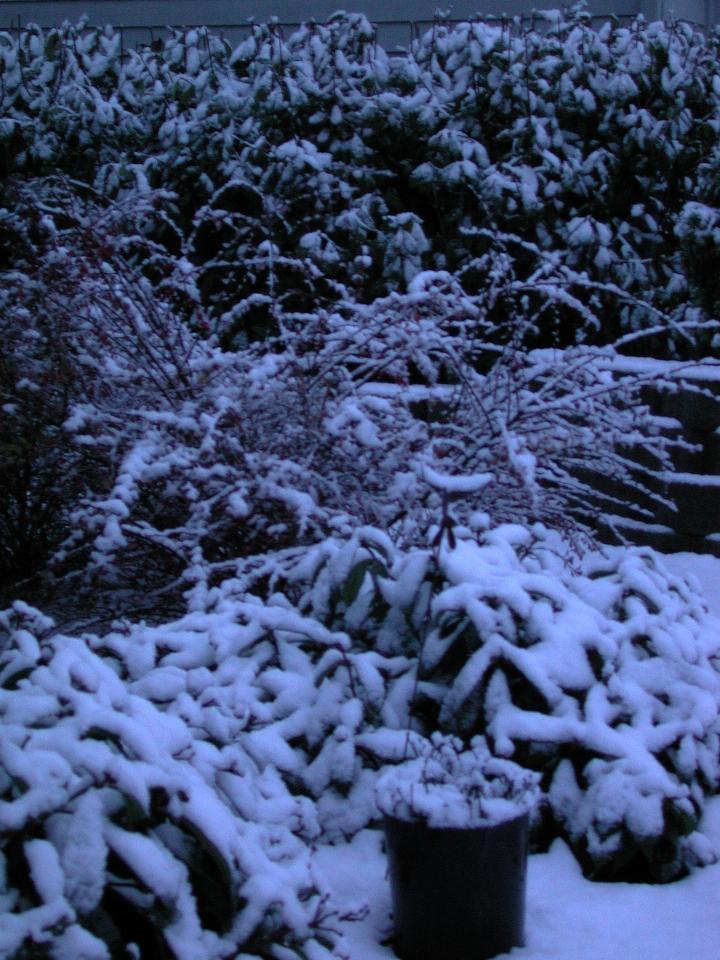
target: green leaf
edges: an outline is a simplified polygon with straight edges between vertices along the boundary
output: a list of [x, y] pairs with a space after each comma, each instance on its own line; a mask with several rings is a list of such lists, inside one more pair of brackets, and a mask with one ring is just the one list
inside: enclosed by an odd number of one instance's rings
[[108, 743], [119, 753], [126, 757], [130, 757], [130, 753], [126, 745], [118, 734], [112, 732], [98, 726], [94, 726], [85, 731], [84, 738]]
[[12, 673], [4, 679], [1, 686], [5, 689], [10, 690], [16, 689], [20, 681], [30, 676], [35, 668], [35, 665], [26, 667]]
[[[176, 955], [169, 947], [163, 934], [163, 929], [173, 917], [168, 918], [168, 909], [155, 899], [149, 904], [141, 904], [123, 894], [123, 885], [111, 885], [106, 888], [101, 905], [101, 911], [86, 920], [88, 927], [111, 947], [113, 957], [129, 956], [125, 946], [131, 942], [139, 946], [141, 956], [159, 960], [175, 960]], [[117, 954], [113, 948], [119, 948]]]
[[183, 818], [175, 824], [185, 835], [190, 853], [184, 861], [188, 869], [193, 893], [197, 902], [199, 916], [204, 926], [218, 933], [224, 933], [229, 929], [238, 910], [238, 900], [234, 878], [227, 862], [218, 849], [192, 821]]
[[371, 558], [360, 561], [353, 567], [342, 585], [341, 595], [344, 602], [347, 606], [351, 606], [358, 596], [364, 582], [366, 574], [388, 577], [388, 572], [384, 565], [375, 559]]
[[28, 783], [22, 778], [17, 775], [11, 775], [10, 779], [15, 797], [21, 797], [30, 790]]
[[117, 825], [129, 830], [141, 830], [150, 826], [150, 819], [140, 803], [133, 796], [122, 791], [119, 791], [123, 801], [123, 807], [113, 815], [112, 819]]
[[46, 39], [45, 48], [45, 55], [46, 59], [51, 60], [55, 57], [59, 44], [59, 35], [55, 32], [51, 32]]
[[671, 830], [679, 836], [687, 836], [695, 830], [698, 824], [698, 817], [675, 803], [670, 802], [666, 804], [664, 812], [665, 816], [667, 829]]

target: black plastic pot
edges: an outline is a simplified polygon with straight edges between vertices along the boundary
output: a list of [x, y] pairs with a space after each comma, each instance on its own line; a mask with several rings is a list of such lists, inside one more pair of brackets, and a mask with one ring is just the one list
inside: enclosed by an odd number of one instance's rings
[[524, 944], [524, 925], [529, 816], [525, 815], [499, 824], [468, 829], [436, 828], [386, 817], [385, 828], [395, 924], [394, 945], [397, 955], [404, 960], [485, 960]]

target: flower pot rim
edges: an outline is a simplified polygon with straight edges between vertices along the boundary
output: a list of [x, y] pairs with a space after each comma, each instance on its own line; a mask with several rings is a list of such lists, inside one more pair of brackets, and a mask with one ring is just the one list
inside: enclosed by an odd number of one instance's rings
[[391, 801], [378, 799], [377, 806], [384, 818], [414, 825], [423, 825], [431, 829], [471, 830], [493, 827], [529, 816], [536, 802], [536, 794], [529, 793], [524, 797], [510, 799], [500, 798], [483, 798], [474, 805], [458, 792], [453, 802], [443, 804], [441, 800], [432, 802], [433, 790], [426, 792], [426, 803], [418, 802], [415, 796], [411, 802], [397, 796]]
[[395, 823], [413, 827], [423, 828], [429, 831], [466, 832], [472, 832], [484, 830], [489, 830], [524, 820], [529, 820], [531, 812], [530, 806], [502, 819], [470, 820], [465, 825], [451, 824], [433, 824], [425, 817], [417, 816], [410, 818], [382, 811], [384, 824]]

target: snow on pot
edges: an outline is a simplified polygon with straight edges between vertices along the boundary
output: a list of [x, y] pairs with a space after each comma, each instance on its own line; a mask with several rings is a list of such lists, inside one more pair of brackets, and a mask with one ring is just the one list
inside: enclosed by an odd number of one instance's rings
[[376, 797], [384, 818], [394, 916], [394, 945], [398, 956], [406, 960], [482, 960], [523, 945], [529, 814], [538, 796], [537, 776], [510, 761], [492, 756], [482, 738], [475, 738], [467, 750], [459, 739], [437, 735], [422, 743], [417, 756], [386, 771], [377, 782]]

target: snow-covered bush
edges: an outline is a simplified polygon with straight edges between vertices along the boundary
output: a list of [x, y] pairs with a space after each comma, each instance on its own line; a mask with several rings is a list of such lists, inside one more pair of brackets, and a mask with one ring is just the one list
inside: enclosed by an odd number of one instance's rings
[[708, 315], [713, 316], [720, 314], [720, 285], [718, 281], [718, 272], [720, 268], [720, 211], [715, 207], [694, 201], [686, 204], [677, 220], [675, 232], [680, 241], [686, 271], [693, 295]]
[[[672, 310], [686, 295], [682, 267], [663, 239], [688, 195], [697, 189], [697, 168], [714, 141], [705, 107], [716, 98], [717, 62], [711, 45], [685, 24], [606, 23], [594, 29], [587, 13], [577, 6], [567, 17], [549, 12], [541, 29], [513, 29], [474, 22], [455, 25], [436, 24], [412, 50], [418, 72], [451, 119], [430, 143], [434, 156], [413, 172], [419, 189], [441, 198], [446, 234], [454, 245], [455, 230], [448, 230], [447, 217], [461, 233], [463, 226], [491, 221], [550, 250], [563, 250], [563, 263], [638, 294], [657, 287], [656, 305]], [[603, 334], [652, 323], [652, 315], [629, 304], [616, 317], [606, 318]]]
[[467, 738], [483, 733], [495, 754], [539, 772], [547, 799], [545, 823], [536, 835], [538, 843], [560, 834], [571, 844], [587, 875], [601, 879], [668, 881], [693, 864], [717, 855], [696, 829], [706, 799], [720, 788], [720, 650], [716, 623], [686, 584], [665, 572], [651, 552], [638, 549], [589, 556], [582, 568], [574, 569], [571, 554], [547, 530], [509, 525], [487, 530], [477, 539], [460, 530], [453, 548], [445, 541], [433, 551], [391, 552], [388, 544], [370, 536], [315, 560], [307, 589], [297, 601], [302, 609], [338, 629], [348, 629], [356, 647], [414, 656], [418, 685], [409, 707], [420, 730], [440, 730]]
[[0, 615], [5, 648], [0, 658], [0, 878], [0, 957], [24, 957], [23, 948], [56, 958], [106, 958], [118, 952], [132, 930], [142, 958], [218, 958], [235, 949], [246, 957], [318, 959], [345, 955], [332, 931], [333, 908], [309, 867], [310, 844], [350, 836], [377, 816], [373, 792], [376, 769], [389, 759], [399, 759], [407, 739], [403, 726], [412, 690], [410, 659], [353, 649], [347, 636], [303, 615], [278, 593], [265, 604], [231, 579], [206, 594], [204, 606], [178, 620], [154, 626], [119, 621], [105, 636], [63, 636], [48, 618], [19, 601]]
[[[153, 634], [142, 629], [104, 638], [47, 637], [51, 622], [20, 603], [2, 616], [13, 640], [0, 659], [0, 713], [4, 730], [0, 748], [0, 957], [45, 956], [61, 960], [104, 960], [128, 950], [136, 957], [198, 960], [234, 956], [305, 960], [338, 957], [330, 907], [310, 870], [308, 842], [319, 832], [311, 802], [289, 794], [277, 772], [291, 751], [267, 719], [274, 708], [280, 729], [283, 712], [316, 694], [313, 684], [289, 663], [273, 665], [273, 641], [257, 644], [263, 629], [296, 629], [302, 618], [260, 608], [241, 625], [230, 615]], [[309, 623], [315, 642], [326, 643], [329, 636]], [[250, 646], [256, 657], [237, 656]]]
[[[228, 836], [257, 837], [265, 849], [281, 851], [296, 866], [291, 875], [307, 879], [300, 842], [349, 836], [378, 816], [373, 799], [376, 770], [413, 755], [422, 743], [417, 732], [441, 729], [468, 739], [482, 731], [494, 755], [511, 758], [540, 775], [547, 802], [536, 842], [564, 836], [590, 876], [665, 881], [715, 853], [696, 828], [706, 797], [719, 789], [720, 681], [715, 625], [688, 587], [659, 569], [642, 550], [595, 557], [583, 573], [574, 569], [561, 540], [538, 526], [533, 530], [512, 525], [475, 533], [455, 527], [456, 544], [451, 549], [447, 529], [433, 550], [399, 551], [382, 532], [366, 528], [347, 541], [332, 539], [311, 548], [292, 549], [237, 579], [194, 593], [195, 610], [174, 622], [150, 626], [119, 623], [104, 637], [57, 636], [50, 623], [21, 604], [2, 615], [13, 642], [2, 658], [3, 769], [21, 778], [31, 777], [27, 789], [7, 774], [0, 817], [5, 825], [6, 858], [23, 865], [14, 830], [31, 830], [22, 841], [48, 840], [64, 865], [61, 834], [51, 825], [65, 820], [82, 801], [72, 790], [93, 782], [106, 807], [108, 846], [119, 857], [136, 832], [186, 865], [186, 887], [196, 898], [194, 870], [208, 872], [208, 865], [187, 863], [196, 848], [173, 829], [187, 832], [185, 819], [204, 829], [203, 811], [221, 809]], [[178, 901], [176, 922], [199, 924], [223, 937], [203, 914], [204, 902]], [[139, 903], [114, 855], [106, 861], [105, 885]], [[228, 860], [237, 896], [242, 898], [242, 871], [212, 830], [208, 838]], [[10, 914], [32, 909], [32, 893], [20, 884]], [[147, 895], [140, 862], [128, 880]], [[122, 808], [110, 801], [118, 792], [132, 798]], [[269, 828], [275, 838], [269, 849], [259, 837]], [[77, 920], [99, 937], [94, 919]], [[109, 892], [109, 911], [125, 907]], [[278, 838], [289, 822], [296, 839]], [[30, 916], [7, 929], [29, 929]], [[43, 807], [31, 817], [28, 798]]]
[[[105, 458], [110, 482], [77, 501], [68, 517], [72, 531], [54, 561], [59, 574], [67, 570], [96, 596], [103, 581], [114, 590], [140, 590], [146, 604], [152, 588], [160, 605], [185, 591], [252, 567], [268, 553], [351, 533], [366, 524], [382, 528], [398, 543], [422, 545], [450, 502], [458, 519], [469, 520], [474, 510], [489, 511], [495, 521], [543, 522], [569, 530], [593, 493], [588, 478], [597, 473], [635, 482], [637, 466], [625, 453], [628, 442], [642, 446], [661, 468], [667, 461], [667, 448], [639, 394], [642, 381], [615, 376], [611, 351], [583, 348], [540, 352], [526, 348], [522, 335], [533, 336], [537, 316], [559, 307], [584, 314], [568, 283], [555, 284], [552, 259], [526, 281], [515, 280], [505, 259], [489, 252], [481, 262], [489, 277], [483, 294], [471, 296], [448, 274], [421, 274], [408, 292], [365, 305], [345, 301], [332, 310], [283, 320], [282, 336], [229, 353], [194, 335], [187, 324], [164, 308], [157, 317], [170, 343], [155, 342], [153, 313], [147, 336], [144, 318], [113, 329], [113, 342], [82, 343], [102, 382], [100, 398], [89, 392], [74, 404], [63, 426], [82, 451]], [[133, 348], [144, 360], [128, 369]], [[87, 308], [74, 299], [78, 318]]]
[[[668, 443], [638, 396], [642, 382], [615, 374], [612, 350], [583, 347], [560, 351], [531, 350], [539, 322], [600, 323], [582, 302], [582, 291], [593, 285], [521, 239], [484, 231], [488, 249], [473, 261], [472, 295], [449, 273], [422, 273], [411, 282], [409, 292], [364, 304], [345, 299], [333, 308], [300, 314], [276, 311], [276, 335], [228, 352], [209, 336], [193, 269], [184, 257], [170, 255], [145, 235], [162, 217], [163, 194], [150, 193], [132, 209], [82, 200], [65, 180], [17, 184], [5, 230], [21, 239], [12, 269], [4, 273], [2, 325], [10, 345], [2, 375], [9, 451], [26, 433], [40, 449], [25, 479], [38, 503], [9, 483], [0, 504], [5, 512], [8, 580], [17, 583], [21, 552], [10, 535], [25, 516], [34, 572], [55, 552], [46, 601], [66, 605], [61, 615], [163, 615], [183, 609], [182, 593], [256, 565], [268, 553], [351, 533], [367, 523], [384, 529], [400, 544], [423, 544], [450, 502], [459, 520], [486, 509], [496, 521], [542, 522], [569, 529], [590, 498], [593, 474], [642, 483], [642, 470], [626, 454], [627, 444], [641, 446], [661, 470], [668, 466]], [[534, 270], [520, 279], [506, 250], [519, 245]]]
[[[551, 15], [541, 29], [477, 22], [435, 25], [402, 57], [391, 57], [375, 43], [373, 27], [361, 15], [337, 15], [325, 24], [309, 24], [285, 39], [276, 24], [256, 25], [236, 50], [201, 29], [174, 33], [151, 48], [124, 51], [114, 31], [64, 27], [44, 33], [36, 27], [0, 37], [0, 159], [5, 173], [24, 177], [64, 171], [107, 198], [140, 198], [152, 189], [165, 192], [167, 218], [148, 234], [176, 254], [180, 246], [200, 273], [199, 286], [205, 305], [230, 343], [276, 332], [275, 314], [355, 296], [365, 302], [401, 289], [421, 270], [467, 271], [478, 253], [477, 228], [495, 228], [553, 253], [563, 266], [634, 295], [608, 309], [601, 296], [584, 291], [604, 317], [601, 326], [539, 324], [538, 336], [545, 344], [613, 341], [620, 333], [657, 325], [658, 312], [689, 320], [695, 281], [675, 228], [686, 203], [714, 203], [704, 188], [718, 148], [717, 100], [720, 81], [715, 43], [681, 23], [591, 26], [587, 15], [575, 9], [567, 17]], [[520, 247], [511, 251], [521, 276], [526, 266]], [[674, 336], [674, 349], [691, 348]]]
[[588, 562], [583, 575], [573, 575], [525, 531], [500, 532], [486, 544], [496, 568], [473, 547], [446, 560], [450, 589], [435, 602], [435, 621], [425, 641], [421, 675], [447, 687], [437, 701], [439, 726], [450, 729], [487, 731], [496, 751], [542, 772], [556, 827], [567, 837], [589, 875], [668, 880], [704, 854], [701, 838], [684, 839], [697, 826], [705, 795], [715, 793], [720, 785], [718, 692], [720, 661], [712, 624], [698, 596], [661, 568], [651, 553], [633, 550]]
[[191, 274], [183, 260], [172, 258], [143, 235], [146, 224], [164, 219], [155, 196], [132, 205], [132, 210], [89, 203], [63, 179], [48, 178], [28, 183], [17, 181], [5, 183], [0, 211], [0, 244], [6, 254], [0, 287], [0, 330], [5, 347], [0, 364], [0, 396], [2, 400], [0, 514], [0, 574], [4, 589], [39, 572], [68, 533], [69, 511], [87, 490], [105, 490], [112, 472], [112, 437], [95, 435], [93, 444], [75, 444], [67, 420], [78, 406], [91, 401], [109, 422], [120, 423], [124, 410], [157, 402], [173, 405], [190, 392], [192, 376], [188, 363], [196, 337], [191, 328], [203, 322]]

